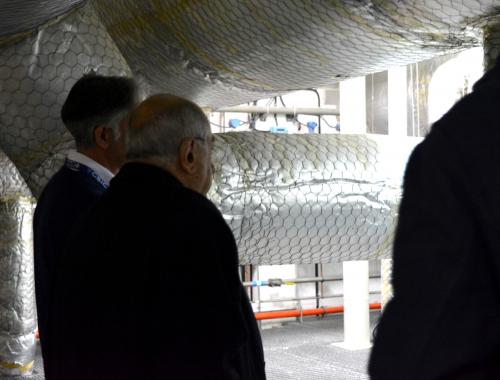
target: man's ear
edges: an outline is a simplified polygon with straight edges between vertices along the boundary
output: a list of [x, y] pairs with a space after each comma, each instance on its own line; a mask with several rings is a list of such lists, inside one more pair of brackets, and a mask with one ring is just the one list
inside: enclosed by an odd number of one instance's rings
[[108, 128], [106, 128], [106, 127], [102, 125], [97, 127], [94, 130], [94, 140], [96, 145], [101, 148], [107, 149], [109, 146], [113, 137], [112, 131]]
[[179, 148], [178, 154], [178, 158], [180, 166], [183, 170], [192, 175], [196, 170], [195, 159], [196, 157], [195, 144], [193, 139], [187, 139], [182, 142]]

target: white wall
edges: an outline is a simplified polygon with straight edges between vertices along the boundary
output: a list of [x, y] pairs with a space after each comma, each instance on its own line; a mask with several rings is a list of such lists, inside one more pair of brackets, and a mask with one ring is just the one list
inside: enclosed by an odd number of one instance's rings
[[345, 134], [362, 134], [366, 133], [366, 84], [365, 77], [356, 77], [340, 82], [340, 111], [341, 131]]
[[436, 121], [440, 118], [464, 95], [471, 92], [473, 84], [483, 75], [483, 63], [484, 53], [481, 47], [467, 50], [461, 53], [455, 58], [451, 59], [436, 70], [429, 85], [429, 96], [428, 100], [429, 116], [429, 122], [432, 123]]
[[393, 67], [388, 70], [388, 134], [391, 136], [398, 136], [400, 137], [407, 136], [407, 66], [402, 66], [400, 67]]

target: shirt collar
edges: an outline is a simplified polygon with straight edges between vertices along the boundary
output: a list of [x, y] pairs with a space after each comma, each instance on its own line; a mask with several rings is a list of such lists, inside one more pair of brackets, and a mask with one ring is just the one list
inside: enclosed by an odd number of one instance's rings
[[110, 181], [115, 175], [109, 170], [103, 166], [87, 156], [81, 153], [74, 150], [70, 150], [67, 157], [70, 160], [77, 162], [88, 167], [94, 171], [108, 186]]

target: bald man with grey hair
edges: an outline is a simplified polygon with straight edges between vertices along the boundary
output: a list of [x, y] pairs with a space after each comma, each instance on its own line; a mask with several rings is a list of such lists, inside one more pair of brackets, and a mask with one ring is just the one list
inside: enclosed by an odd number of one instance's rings
[[[88, 380], [108, 379], [239, 380], [266, 380], [261, 339], [251, 306], [238, 274], [238, 254], [233, 235], [218, 210], [206, 197], [212, 178], [211, 154], [213, 139], [207, 118], [196, 104], [176, 96], [161, 94], [146, 99], [130, 114], [127, 145], [127, 163], [112, 181], [110, 188], [70, 240], [67, 248], [73, 253], [64, 262], [58, 315], [59, 341], [57, 379]], [[74, 339], [74, 331], [79, 331], [78, 339]], [[214, 284], [211, 291], [207, 284]]]
[[[197, 105], [184, 99], [169, 95], [154, 95], [138, 107], [131, 116], [126, 155], [129, 161], [135, 161], [159, 166], [172, 174], [187, 187], [204, 195], [208, 192], [212, 181], [212, 174], [211, 153], [213, 142], [213, 138], [208, 120], [204, 113]], [[166, 103], [170, 107], [165, 107]]]
[[[153, 156], [165, 161], [175, 161], [178, 148], [181, 144], [182, 140], [193, 137], [201, 141], [207, 141], [210, 134], [210, 128], [207, 118], [201, 109], [195, 105], [187, 103], [175, 111], [171, 109], [155, 116], [150, 113], [154, 111], [155, 103], [160, 103], [164, 100], [170, 99], [170, 96], [162, 95], [157, 95], [150, 98], [151, 105], [146, 107], [137, 109], [131, 122], [130, 134], [127, 143], [127, 159], [132, 160], [141, 159]], [[137, 128], [138, 122], [144, 126]]]

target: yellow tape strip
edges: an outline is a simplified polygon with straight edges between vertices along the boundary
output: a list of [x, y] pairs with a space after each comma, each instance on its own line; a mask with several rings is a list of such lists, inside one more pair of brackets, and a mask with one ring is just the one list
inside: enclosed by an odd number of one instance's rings
[[2, 367], [8, 369], [16, 369], [22, 374], [26, 373], [28, 371], [33, 368], [34, 363], [33, 361], [27, 364], [23, 365], [24, 364], [13, 363], [2, 361], [0, 361], [0, 367]]

